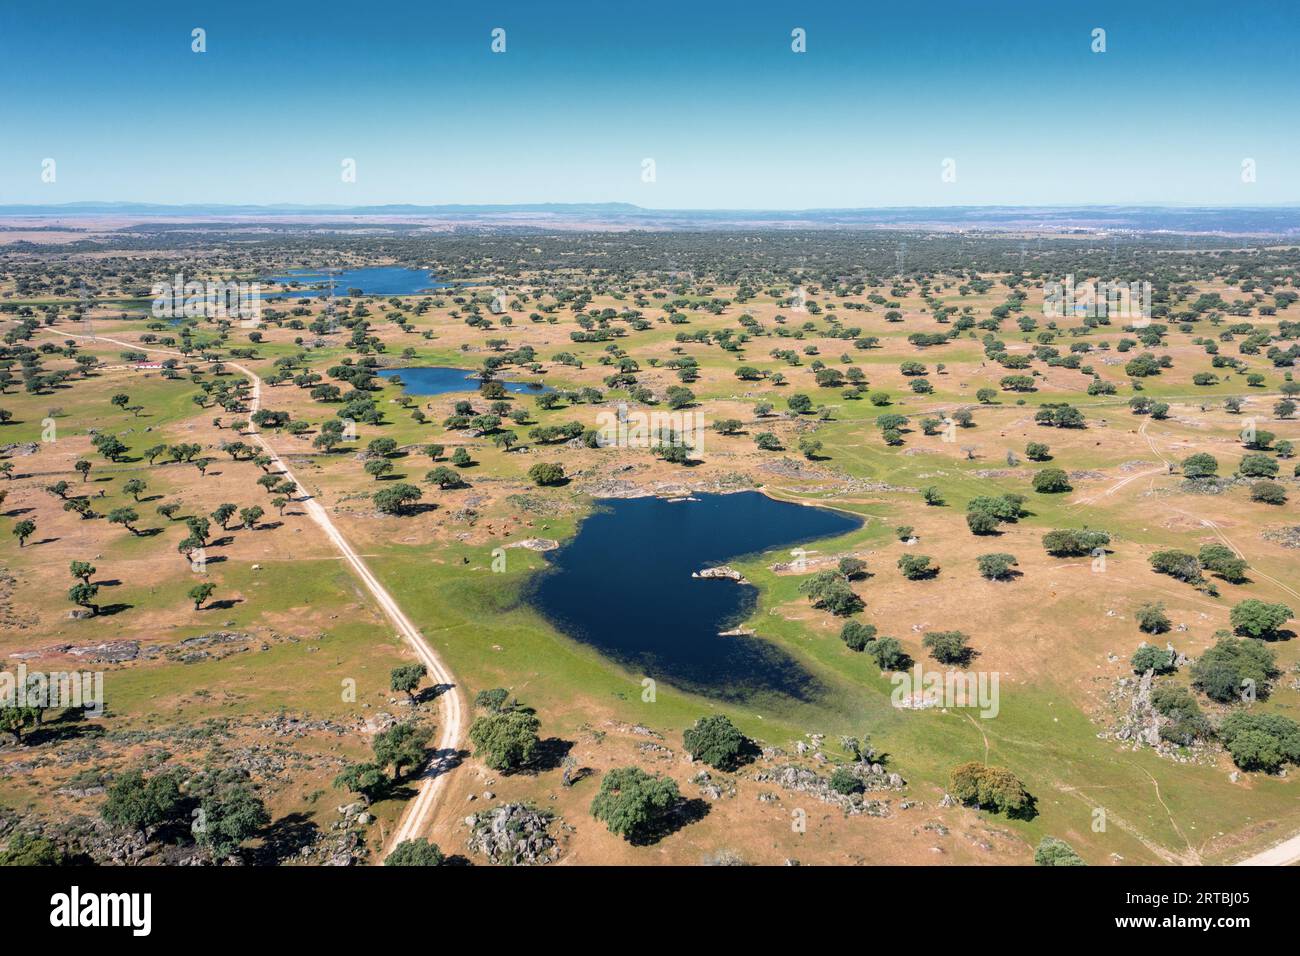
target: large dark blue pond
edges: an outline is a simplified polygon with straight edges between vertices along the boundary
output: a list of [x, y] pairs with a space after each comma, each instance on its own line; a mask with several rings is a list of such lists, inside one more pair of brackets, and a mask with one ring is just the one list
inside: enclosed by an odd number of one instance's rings
[[[436, 281], [428, 271], [396, 266], [380, 266], [344, 270], [334, 273], [334, 287], [336, 296], [345, 296], [349, 289], [360, 289], [364, 295], [411, 295], [447, 287], [448, 283]], [[320, 297], [328, 294], [329, 275], [307, 270], [291, 270], [284, 274], [270, 277], [270, 281], [285, 284], [296, 281], [302, 287], [275, 293], [290, 298]]]
[[[385, 378], [400, 376], [405, 391], [411, 395], [434, 395], [452, 392], [473, 392], [479, 389], [480, 381], [471, 370], [459, 368], [434, 366], [379, 370], [378, 377]], [[540, 383], [524, 382], [514, 382], [498, 379], [508, 392], [533, 395], [556, 391], [551, 387]]]
[[562, 632], [596, 648], [635, 673], [710, 697], [738, 701], [771, 692], [807, 701], [820, 695], [821, 685], [793, 657], [775, 645], [754, 636], [719, 636], [752, 614], [758, 589], [728, 580], [693, 578], [691, 573], [768, 549], [785, 548], [851, 532], [863, 523], [857, 518], [835, 511], [780, 502], [756, 492], [701, 496], [699, 501], [674, 502], [658, 498], [610, 499], [581, 524], [575, 538], [548, 555], [552, 567], [535, 578], [527, 599]]

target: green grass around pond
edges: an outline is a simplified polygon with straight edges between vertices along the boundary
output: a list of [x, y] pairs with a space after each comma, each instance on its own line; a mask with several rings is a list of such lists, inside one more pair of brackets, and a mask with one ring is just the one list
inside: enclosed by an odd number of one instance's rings
[[[1160, 856], [1142, 841], [1179, 855], [1220, 833], [1246, 828], [1256, 821], [1293, 814], [1290, 792], [1283, 781], [1259, 780], [1248, 799], [1216, 769], [1121, 749], [1117, 741], [1097, 739], [1098, 727], [1076, 708], [1061, 687], [1003, 683], [997, 719], [982, 720], [976, 711], [899, 711], [889, 702], [893, 684], [865, 655], [850, 652], [838, 638], [838, 619], [833, 630], [816, 632], [768, 611], [798, 597], [799, 576], [772, 574], [767, 565], [788, 556], [775, 552], [732, 563], [760, 588], [760, 601], [749, 621], [761, 635], [790, 653], [828, 687], [827, 695], [813, 704], [774, 699], [727, 706], [659, 684], [655, 703], [642, 702], [640, 679], [587, 647], [560, 634], [522, 599], [529, 576], [545, 568], [544, 558], [523, 549], [509, 549], [505, 574], [490, 571], [491, 554], [482, 547], [450, 547], [431, 555], [425, 548], [390, 546], [369, 562], [459, 678], [468, 696], [492, 686], [506, 686], [541, 714], [544, 733], [573, 735], [588, 717], [573, 702], [588, 699], [605, 705], [617, 719], [677, 734], [704, 713], [724, 711], [749, 735], [784, 748], [810, 732], [826, 733], [829, 752], [838, 751], [837, 735], [866, 736], [910, 782], [910, 797], [932, 802], [943, 793], [952, 767], [972, 759], [1013, 767], [1038, 799], [1036, 818], [1027, 821], [990, 818], [1034, 846], [1043, 835], [1064, 836], [1093, 863], [1104, 863], [1115, 853], [1129, 862], [1160, 863]], [[880, 545], [893, 532], [874, 520], [859, 531], [814, 545], [823, 553]], [[571, 522], [552, 521], [546, 535], [562, 538], [572, 531]], [[1092, 828], [1099, 808], [1109, 821], [1101, 833]]]

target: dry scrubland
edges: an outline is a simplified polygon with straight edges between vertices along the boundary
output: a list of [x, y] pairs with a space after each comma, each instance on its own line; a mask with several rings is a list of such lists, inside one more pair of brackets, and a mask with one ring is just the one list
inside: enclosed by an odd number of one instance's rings
[[[435, 727], [440, 705], [427, 680], [416, 704], [389, 687], [390, 670], [414, 658], [304, 509], [303, 496], [316, 499], [455, 674], [461, 700], [500, 686], [536, 713], [545, 745], [531, 767], [491, 771], [468, 741], [426, 832], [446, 852], [483, 864], [465, 818], [514, 802], [548, 811], [561, 863], [1028, 863], [1043, 837], [1064, 839], [1090, 864], [1230, 862], [1300, 831], [1295, 772], [1243, 771], [1209, 730], [1189, 742], [1121, 739], [1140, 679], [1129, 660], [1144, 639], [1190, 658], [1154, 686], [1189, 687], [1193, 665], [1232, 626], [1230, 610], [1247, 598], [1299, 608], [1294, 461], [1280, 442], [1300, 440], [1300, 425], [1278, 408], [1292, 369], [1269, 358], [1296, 307], [1266, 310], [1294, 285], [1297, 264], [1223, 271], [1208, 253], [1202, 276], [1157, 287], [1159, 337], [1147, 345], [1119, 319], [1084, 330], [1081, 318], [1044, 319], [1041, 270], [1009, 285], [1007, 272], [904, 271], [902, 279], [834, 283], [815, 271], [803, 277], [804, 307], [789, 300], [796, 282], [630, 270], [615, 277], [549, 267], [502, 276], [480, 262], [462, 266], [467, 287], [414, 296], [338, 298], [330, 328], [313, 331], [325, 304], [270, 298], [256, 331], [203, 318], [158, 328], [132, 286], [99, 280], [88, 312], [75, 319], [79, 298], [16, 282], [53, 264], [72, 275], [105, 253], [10, 252], [0, 296], [12, 383], [4, 391], [3, 568], [1, 649], [10, 669], [104, 668], [108, 713], [81, 722], [53, 713], [0, 750], [0, 819], [9, 842], [32, 830], [88, 858], [166, 860], [195, 854], [183, 824], [131, 840], [98, 819], [105, 788], [128, 769], [225, 770], [233, 788], [263, 801], [270, 823], [241, 834], [249, 861], [376, 861], [415, 786], [406, 772], [357, 817], [337, 808], [362, 801], [333, 782], [394, 720]], [[598, 496], [746, 490], [845, 509], [867, 519], [863, 529], [814, 549], [805, 572], [775, 567], [788, 553], [748, 556], [734, 563], [761, 591], [749, 626], [793, 655], [829, 688], [816, 703], [765, 700], [727, 707], [662, 686], [653, 704], [641, 701], [641, 680], [553, 630], [520, 596], [545, 559], [527, 548], [507, 548], [505, 573], [493, 573], [494, 549], [530, 538], [568, 539]], [[355, 438], [325, 452], [316, 439], [347, 404], [312, 389], [337, 384], [340, 365], [481, 367], [485, 359], [507, 359], [499, 374], [589, 395], [546, 408], [532, 395], [503, 397], [524, 423], [446, 422], [463, 400], [484, 414], [495, 399], [471, 394], [403, 397], [401, 385], [376, 379]], [[901, 711], [891, 707], [888, 672], [839, 638], [845, 620], [874, 625], [915, 661], [940, 669], [921, 642], [926, 632], [962, 630], [976, 653], [969, 668], [1001, 675], [999, 716], [959, 708]], [[689, 464], [649, 449], [543, 443], [530, 430], [573, 422], [590, 431], [618, 402], [665, 411], [676, 386], [711, 427]], [[589, 807], [610, 770], [630, 765], [674, 778], [685, 802], [651, 839], [624, 840], [592, 817]], [[258, 429], [302, 483], [279, 512], [257, 462], [221, 450], [226, 442], [254, 443], [235, 362], [263, 379], [261, 406], [309, 427]], [[1236, 711], [1300, 718], [1295, 621], [1262, 643], [1277, 659], [1270, 692], [1249, 706], [1192, 694], [1209, 727]], [[1284, 504], [1252, 500], [1252, 481], [1190, 482], [1180, 463], [1204, 451], [1227, 479], [1245, 456], [1243, 421], [1270, 433]], [[945, 800], [952, 769], [971, 760], [1009, 769], [1034, 799], [1019, 816]], [[751, 763], [721, 771], [687, 759], [681, 734], [701, 715], [724, 713], [765, 751]], [[1152, 554], [1225, 543], [1249, 564], [1240, 584], [1206, 571], [1200, 586], [1152, 570]], [[799, 586], [846, 554], [865, 560], [868, 574], [846, 582], [866, 608], [845, 618], [813, 604]], [[265, 510], [249, 527], [212, 521], [202, 576], [178, 550], [190, 516], [209, 516], [224, 502]], [[1109, 533], [1105, 558], [1050, 556], [1041, 541], [1049, 530], [1087, 528]], [[977, 536], [966, 523], [973, 498], [1024, 494], [1023, 516]], [[91, 561], [99, 614], [71, 618], [69, 562]], [[382, 514], [372, 495], [407, 482], [423, 492], [411, 514]], [[34, 391], [23, 388], [20, 351], [38, 349], [40, 373], [72, 372]], [[1082, 411], [1084, 428], [1039, 425], [1035, 413], [1056, 402]], [[1146, 351], [1170, 361], [1136, 391], [1125, 364]], [[1018, 563], [1012, 580], [984, 580], [979, 556], [1010, 553]], [[896, 564], [907, 553], [931, 555], [938, 576], [907, 581]], [[867, 793], [845, 798], [826, 788], [836, 766], [863, 777]], [[842, 373], [859, 368], [866, 389], [818, 385], [816, 362]], [[1135, 616], [1143, 603], [1162, 602], [1170, 629], [1146, 635]], [[568, 482], [539, 488], [527, 473], [538, 462], [562, 463]], [[1050, 467], [1065, 470], [1071, 490], [1038, 494], [1031, 481]], [[146, 449], [196, 443], [207, 470]], [[966, 409], [971, 424], [926, 435], [922, 423]], [[135, 367], [135, 349], [177, 364], [175, 377]], [[127, 450], [111, 462], [91, 445], [94, 434], [116, 436]], [[1081, 342], [1086, 372], [1045, 360]], [[898, 444], [887, 444], [876, 418], [907, 415]], [[316, 264], [315, 253], [271, 250], [275, 264]], [[464, 485], [440, 490], [424, 474], [445, 465]], [[860, 763], [843, 737], [868, 738], [876, 756]], [[159, 250], [149, 262], [164, 277], [183, 254]], [[1153, 416], [1131, 410], [1135, 394], [1169, 406]], [[197, 611], [187, 592], [203, 580], [216, 586]], [[1032, 392], [999, 387], [1005, 375], [1032, 376]], [[353, 248], [341, 265], [389, 262]], [[1240, 367], [1213, 367], [1205, 339]], [[579, 321], [611, 338], [575, 342]], [[134, 532], [104, 516], [132, 507]], [[84, 519], [63, 504], [81, 497], [97, 516]], [[22, 548], [11, 531], [25, 520], [36, 526]], [[940, 344], [909, 342], [914, 333], [952, 334]], [[364, 467], [379, 456], [393, 468], [376, 479]], [[1029, 442], [1051, 446], [1046, 461], [1027, 457]], [[76, 355], [99, 359], [88, 375], [74, 370]], [[384, 437], [395, 449], [367, 456], [369, 442]], [[1241, 355], [1253, 330], [1272, 340]], [[812, 399], [805, 415], [789, 408], [794, 394]], [[505, 289], [506, 313], [491, 310], [495, 288]], [[628, 615], [655, 598], [629, 594]], [[1113, 384], [1114, 394], [1088, 394], [1093, 381]], [[755, 447], [766, 431], [781, 450]], [[627, 381], [608, 384], [625, 358]], [[1139, 706], [1143, 722], [1170, 725]]]

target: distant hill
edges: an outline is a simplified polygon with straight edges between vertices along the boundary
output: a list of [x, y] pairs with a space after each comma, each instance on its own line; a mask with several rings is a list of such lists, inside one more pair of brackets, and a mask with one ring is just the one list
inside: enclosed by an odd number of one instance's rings
[[0, 204], [0, 217], [52, 217], [97, 216], [177, 218], [213, 217], [238, 219], [348, 217], [408, 217], [413, 219], [481, 224], [570, 223], [621, 228], [668, 229], [717, 229], [762, 227], [821, 228], [920, 227], [1007, 230], [1124, 230], [1140, 232], [1219, 233], [1258, 235], [1300, 235], [1300, 205], [1256, 207], [1184, 206], [977, 206], [786, 210], [652, 209], [626, 203], [451, 204], [441, 205], [395, 204], [364, 206], [297, 204], [195, 204], [179, 205], [121, 202], [82, 202], [65, 204]]

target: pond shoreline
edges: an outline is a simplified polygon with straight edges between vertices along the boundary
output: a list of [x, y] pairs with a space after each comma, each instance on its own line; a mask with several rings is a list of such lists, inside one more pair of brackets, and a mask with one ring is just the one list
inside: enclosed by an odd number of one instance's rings
[[[579, 521], [575, 534], [547, 556], [548, 567], [533, 578], [526, 590], [527, 602], [565, 636], [592, 648], [625, 669], [709, 698], [736, 701], [772, 694], [803, 701], [818, 699], [824, 691], [820, 681], [786, 650], [742, 627], [757, 607], [760, 589], [748, 581], [715, 582], [708, 570], [769, 551], [836, 538], [862, 529], [865, 517], [815, 505], [800, 508], [751, 487], [690, 497], [648, 493], [616, 498], [592, 496], [592, 512]], [[636, 552], [625, 556], [628, 541], [638, 541]]]

